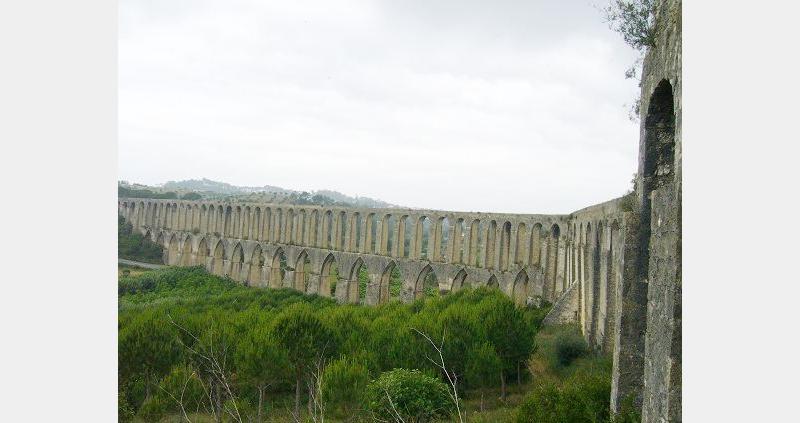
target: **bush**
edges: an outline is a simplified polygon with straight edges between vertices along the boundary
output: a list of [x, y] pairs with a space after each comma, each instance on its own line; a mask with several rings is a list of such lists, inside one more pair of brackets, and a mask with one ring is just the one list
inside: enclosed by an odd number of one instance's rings
[[395, 369], [384, 373], [380, 377], [369, 384], [366, 391], [368, 409], [379, 419], [394, 420], [396, 413], [407, 422], [424, 422], [436, 419], [446, 419], [453, 413], [455, 406], [448, 393], [448, 387], [438, 379], [424, 374], [417, 370]]
[[170, 407], [170, 403], [162, 398], [157, 396], [151, 396], [146, 399], [139, 410], [140, 411], [136, 414], [145, 421], [150, 422], [159, 421], [162, 417], [168, 413]]
[[164, 403], [168, 404], [168, 410], [173, 411], [179, 411], [180, 407], [177, 401], [180, 400], [185, 410], [189, 413], [196, 412], [202, 408], [205, 400], [205, 391], [197, 373], [192, 367], [184, 364], [174, 366], [171, 371], [161, 382], [156, 396], [160, 398]]
[[588, 346], [585, 340], [580, 334], [573, 332], [566, 332], [558, 335], [555, 341], [555, 350], [557, 365], [565, 367], [572, 363], [576, 359], [585, 355], [588, 351]]
[[538, 387], [525, 398], [519, 408], [517, 414], [516, 421], [520, 423], [534, 422], [541, 423], [583, 422], [592, 423], [600, 423], [609, 422], [609, 411], [610, 385], [608, 375], [602, 372], [594, 373], [580, 372], [571, 378], [561, 387], [551, 382]]
[[339, 359], [328, 365], [324, 371], [322, 382], [322, 396], [323, 402], [334, 415], [341, 417], [347, 417], [357, 415], [357, 409], [363, 402], [364, 393], [369, 382], [369, 372], [365, 366], [350, 359]]

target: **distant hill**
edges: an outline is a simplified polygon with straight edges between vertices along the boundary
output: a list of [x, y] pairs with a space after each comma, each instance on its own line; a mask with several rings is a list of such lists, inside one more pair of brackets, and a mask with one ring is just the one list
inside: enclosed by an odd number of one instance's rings
[[310, 192], [291, 190], [275, 186], [267, 185], [256, 187], [238, 186], [227, 183], [202, 178], [179, 181], [169, 181], [162, 185], [155, 187], [138, 184], [131, 184], [125, 181], [119, 181], [119, 196], [140, 197], [148, 198], [225, 199], [255, 202], [259, 201], [282, 204], [331, 205], [335, 206], [383, 208], [396, 206], [384, 201], [366, 197], [351, 197], [336, 191], [328, 190], [322, 190]]

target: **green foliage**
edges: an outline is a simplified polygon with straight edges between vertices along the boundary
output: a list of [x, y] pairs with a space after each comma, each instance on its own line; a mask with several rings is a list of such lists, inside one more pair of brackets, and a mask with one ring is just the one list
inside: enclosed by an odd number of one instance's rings
[[599, 371], [578, 373], [565, 382], [563, 386], [550, 382], [537, 387], [525, 399], [518, 409], [516, 422], [568, 423], [577, 422], [598, 423], [609, 422], [610, 376], [607, 372]]
[[502, 370], [502, 363], [493, 346], [489, 342], [484, 342], [468, 352], [466, 359], [465, 380], [469, 387], [480, 389], [495, 385], [499, 375]]
[[177, 199], [178, 197], [177, 193], [173, 192], [167, 192], [161, 193], [146, 189], [139, 189], [129, 188], [118, 184], [118, 198], [138, 198], [161, 199]]
[[347, 358], [341, 358], [330, 363], [324, 370], [322, 381], [322, 398], [329, 410], [339, 417], [351, 417], [358, 414], [358, 409], [364, 401], [364, 395], [370, 379], [370, 374], [367, 367], [355, 360]]
[[389, 286], [389, 292], [390, 298], [398, 298], [402, 290], [403, 281], [402, 276], [398, 267], [394, 266], [391, 271], [390, 275]]
[[201, 194], [194, 192], [188, 192], [190, 193], [183, 194], [180, 199], [187, 200], [199, 200], [203, 198]]
[[127, 400], [126, 394], [124, 390], [120, 389], [118, 393], [118, 422], [122, 423], [126, 423], [131, 421], [135, 415], [135, 413], [133, 409], [130, 405]]
[[174, 366], [168, 375], [159, 383], [158, 390], [155, 394], [159, 404], [163, 404], [166, 411], [179, 412], [181, 403], [187, 413], [197, 412], [203, 408], [204, 404], [207, 400], [203, 384], [199, 377], [198, 373], [190, 366], [186, 364], [179, 364]]
[[397, 414], [406, 422], [424, 422], [439, 418], [447, 418], [453, 413], [455, 406], [448, 394], [448, 388], [443, 382], [435, 378], [424, 374], [418, 370], [396, 369], [383, 373], [380, 377], [369, 384], [366, 392], [368, 409], [379, 419], [388, 420], [394, 420]]
[[131, 224], [127, 222], [122, 216], [118, 216], [118, 257], [126, 259], [150, 263], [162, 264], [163, 260], [163, 248], [142, 235], [134, 232]]
[[[216, 383], [208, 364], [195, 351], [218, 358], [224, 365], [224, 377], [233, 384], [234, 399], [224, 392], [220, 394], [222, 403], [238, 400], [237, 405], [252, 411], [258, 403], [261, 411], [285, 407], [276, 398], [289, 396], [297, 385], [303, 388], [318, 364], [329, 363], [323, 374], [323, 398], [327, 410], [344, 417], [361, 410], [369, 400], [358, 397], [368, 391], [365, 381], [395, 368], [419, 369], [418, 373], [441, 383], [445, 376], [427, 357], [439, 357], [428, 341], [413, 329], [421, 331], [441, 345], [448, 370], [458, 376], [460, 389], [487, 389], [499, 384], [501, 369], [516, 373], [516, 359], [533, 350], [533, 339], [543, 310], [519, 308], [497, 289], [466, 289], [444, 296], [420, 299], [412, 304], [393, 302], [379, 306], [338, 305], [332, 299], [287, 289], [248, 288], [209, 273], [201, 267], [171, 267], [121, 278], [119, 282], [118, 344], [119, 352], [119, 385], [125, 401], [120, 401], [121, 413], [126, 404], [140, 416], [157, 417], [176, 413], [172, 398], [164, 399], [162, 386], [174, 390], [179, 376], [193, 369], [210, 391]], [[342, 384], [357, 387], [346, 395]]]
[[358, 273], [359, 289], [359, 299], [362, 299], [366, 297], [367, 288], [369, 283], [369, 274], [366, 266], [361, 266]]
[[656, 1], [652, 0], [612, 0], [609, 5], [603, 10], [607, 21], [610, 25], [612, 29], [621, 34], [626, 43], [637, 50], [642, 50], [646, 48], [655, 46], [655, 34], [654, 21]]
[[577, 331], [561, 332], [555, 340], [555, 353], [558, 365], [564, 367], [570, 365], [574, 360], [588, 354], [588, 346], [585, 340]]

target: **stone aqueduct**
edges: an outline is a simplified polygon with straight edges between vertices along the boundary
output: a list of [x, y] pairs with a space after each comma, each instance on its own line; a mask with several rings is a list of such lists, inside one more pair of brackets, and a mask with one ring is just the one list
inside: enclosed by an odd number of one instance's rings
[[[590, 344], [613, 355], [610, 407], [616, 413], [625, 401], [632, 400], [644, 422], [681, 422], [682, 290], [681, 261], [682, 153], [681, 0], [657, 0], [654, 28], [655, 46], [648, 50], [643, 65], [641, 88], [639, 158], [635, 199], [616, 199], [566, 215], [534, 215], [467, 213], [402, 209], [350, 209], [261, 204], [231, 204], [159, 200], [119, 199], [119, 211], [140, 231], [166, 247], [168, 263], [181, 265], [202, 264], [215, 273], [253, 285], [291, 287], [309, 292], [335, 296], [338, 301], [377, 304], [388, 301], [388, 275], [396, 266], [404, 283], [399, 298], [407, 302], [420, 295], [423, 281], [433, 273], [441, 290], [452, 291], [467, 286], [493, 285], [519, 302], [538, 296], [555, 303], [544, 323], [560, 321], [577, 322]], [[364, 265], [371, 281], [363, 299], [356, 289], [355, 270]], [[342, 280], [331, 293], [329, 278], [332, 263], [336, 261]], [[301, 271], [279, 272], [281, 255], [292, 268], [302, 260]]]
[[[389, 301], [389, 275], [396, 266], [404, 282], [398, 299], [409, 302], [423, 294], [423, 282], [433, 274], [442, 292], [485, 285], [497, 287], [521, 304], [532, 298], [540, 298], [556, 303], [562, 319], [581, 321], [598, 347], [609, 347], [610, 317], [615, 307], [614, 287], [617, 283], [621, 216], [616, 200], [567, 215], [533, 215], [453, 212], [429, 210], [377, 208], [373, 209], [266, 204], [137, 199], [119, 199], [119, 212], [138, 230], [165, 248], [165, 262], [171, 265], [203, 265], [212, 272], [252, 286], [285, 287], [336, 298], [339, 302], [377, 304]], [[370, 280], [365, 295], [359, 296], [357, 275], [361, 266], [366, 268]], [[336, 263], [341, 279], [334, 285], [331, 275], [332, 263]], [[559, 307], [562, 297], [570, 300]], [[282, 272], [281, 257], [286, 263]]]

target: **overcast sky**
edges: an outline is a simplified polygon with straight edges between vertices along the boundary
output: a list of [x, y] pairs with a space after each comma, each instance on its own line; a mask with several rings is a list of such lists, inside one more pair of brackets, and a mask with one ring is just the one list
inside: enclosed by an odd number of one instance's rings
[[419, 0], [256, 1], [252, 0], [124, 0], [120, 2], [119, 53], [119, 179], [149, 184], [202, 177], [247, 186], [273, 185], [300, 190], [334, 189], [349, 195], [367, 196], [406, 206], [449, 210], [530, 213], [566, 213], [624, 194], [637, 167], [638, 125], [628, 120], [628, 107], [638, 93], [636, 81], [624, 79], [624, 72], [636, 55], [603, 21], [600, 13], [590, 0], [533, 1]]

